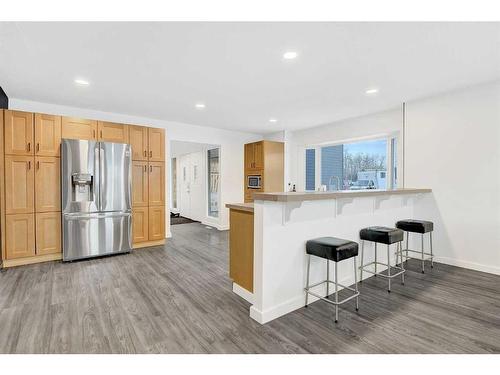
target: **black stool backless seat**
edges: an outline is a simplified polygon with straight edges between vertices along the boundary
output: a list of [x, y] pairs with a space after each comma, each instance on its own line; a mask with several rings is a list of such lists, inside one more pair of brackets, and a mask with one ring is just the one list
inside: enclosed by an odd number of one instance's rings
[[[408, 219], [406, 220], [401, 220], [396, 223], [396, 227], [406, 232], [406, 249], [402, 249], [400, 254], [401, 258], [401, 262], [403, 262], [403, 250], [405, 253], [404, 257], [406, 262], [409, 259], [416, 259], [421, 260], [422, 264], [421, 272], [424, 273], [425, 271], [425, 260], [430, 260], [431, 264], [431, 268], [433, 268], [433, 255], [432, 234], [434, 226], [433, 222], [429, 221]], [[409, 249], [409, 234], [410, 232], [418, 234], [421, 234], [421, 247], [420, 251], [414, 250]], [[429, 232], [430, 252], [424, 252], [424, 235]], [[420, 258], [409, 256], [409, 252], [414, 253], [420, 254]]]
[[[396, 261], [396, 266], [392, 267], [390, 263], [390, 245], [396, 243], [398, 250], [395, 254], [401, 254], [400, 250], [403, 239], [404, 233], [401, 229], [378, 226], [375, 226], [361, 229], [360, 236], [362, 248], [361, 253], [360, 278], [361, 282], [363, 279], [363, 271], [371, 273], [376, 276], [379, 275], [388, 279], [388, 292], [391, 292], [391, 279], [400, 275], [402, 279], [402, 284], [404, 284], [404, 276], [405, 270], [402, 261], [400, 266], [397, 266], [397, 258]], [[367, 241], [374, 242], [374, 246], [375, 254], [374, 261], [366, 264], [363, 263], [364, 253], [364, 242]], [[377, 245], [378, 243], [387, 245], [387, 263], [385, 264], [377, 261]], [[383, 272], [377, 272], [377, 265], [388, 267], [385, 275]], [[366, 268], [372, 265], [374, 266], [374, 271]], [[396, 273], [392, 273], [392, 269], [396, 269]]]
[[[357, 285], [357, 276], [356, 257], [358, 254], [358, 244], [355, 242], [333, 237], [322, 237], [307, 241], [306, 246], [306, 253], [308, 254], [307, 277], [305, 290], [306, 294], [305, 307], [308, 307], [308, 298], [309, 294], [329, 303], [335, 305], [335, 322], [338, 322], [338, 306], [354, 298], [356, 299], [356, 310], [359, 310], [359, 293]], [[354, 265], [354, 288], [345, 286], [338, 283], [338, 277], [337, 266], [338, 262], [345, 260], [353, 257]], [[326, 280], [310, 285], [309, 283], [311, 256], [315, 256], [326, 260], [326, 267], [327, 275]], [[338, 286], [353, 291], [352, 295], [340, 301], [338, 299]], [[326, 298], [318, 294], [310, 291], [311, 288], [324, 284], [326, 282]], [[329, 283], [334, 284], [335, 290], [335, 301], [329, 300]], [[329, 273], [329, 261], [334, 261], [334, 282], [330, 281]]]

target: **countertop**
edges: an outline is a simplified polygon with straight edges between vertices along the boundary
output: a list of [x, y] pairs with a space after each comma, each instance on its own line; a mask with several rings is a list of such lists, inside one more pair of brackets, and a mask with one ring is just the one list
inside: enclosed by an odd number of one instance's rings
[[[402, 188], [400, 189], [391, 189], [355, 190], [332, 191], [322, 192], [317, 191], [311, 192], [287, 192], [265, 193], [254, 193], [254, 200], [272, 201], [279, 202], [285, 202], [315, 200], [337, 199], [346, 198], [365, 197], [385, 195], [396, 195], [411, 194], [428, 193], [432, 191], [432, 189], [424, 188]], [[226, 205], [227, 208], [230, 205]], [[253, 204], [252, 206], [252, 212], [253, 210]]]
[[241, 211], [254, 212], [254, 204], [252, 203], [234, 203], [232, 204], [226, 204], [226, 207], [230, 209], [240, 210]]

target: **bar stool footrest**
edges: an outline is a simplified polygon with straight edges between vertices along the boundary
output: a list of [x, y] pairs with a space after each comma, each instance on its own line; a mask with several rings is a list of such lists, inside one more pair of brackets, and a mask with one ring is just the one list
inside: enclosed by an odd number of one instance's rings
[[378, 262], [373, 262], [369, 263], [359, 267], [359, 269], [372, 274], [387, 278], [391, 278], [391, 279], [400, 275], [406, 272], [407, 271], [403, 268], [396, 266], [391, 266], [391, 269], [395, 269], [400, 271], [390, 275], [386, 275], [382, 273], [383, 272], [387, 270], [384, 270], [380, 272], [376, 272], [371, 270], [369, 270], [365, 268], [374, 264], [380, 265], [386, 267], [387, 267], [387, 264], [382, 263]]
[[353, 292], [354, 294], [338, 302], [333, 301], [325, 297], [321, 296], [320, 295], [310, 291], [311, 288], [327, 283], [335, 284], [333, 281], [329, 281], [325, 280], [312, 285], [307, 288], [304, 288], [304, 291], [309, 294], [318, 298], [324, 301], [334, 305], [340, 305], [357, 297], [360, 295], [360, 292], [350, 287], [345, 286], [341, 284], [337, 284], [339, 286], [349, 290]]

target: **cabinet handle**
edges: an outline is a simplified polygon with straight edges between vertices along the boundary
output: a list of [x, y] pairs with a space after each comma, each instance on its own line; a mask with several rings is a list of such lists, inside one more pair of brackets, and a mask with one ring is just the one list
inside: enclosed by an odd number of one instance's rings
[[31, 161], [28, 161], [28, 170], [31, 170]]
[[38, 170], [40, 165], [39, 161], [37, 161], [36, 166], [36, 167]]
[[28, 153], [31, 149], [31, 147], [30, 142], [28, 142], [27, 147]]
[[153, 155], [152, 154], [152, 151], [150, 151], [150, 159]]
[[150, 174], [152, 171], [152, 166], [150, 166]]
[[147, 172], [147, 167], [148, 166], [144, 165], [144, 172]]
[[144, 150], [144, 157], [147, 157], [147, 152], [148, 151]]
[[36, 150], [38, 153], [40, 149], [40, 145], [38, 142], [36, 146]]
[[103, 134], [101, 129], [100, 134], [100, 138], [102, 139], [103, 138]]

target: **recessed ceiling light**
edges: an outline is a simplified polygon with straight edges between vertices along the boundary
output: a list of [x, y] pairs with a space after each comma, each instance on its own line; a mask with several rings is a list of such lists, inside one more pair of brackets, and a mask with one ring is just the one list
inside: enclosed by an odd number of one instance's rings
[[364, 92], [368, 95], [372, 95], [377, 93], [380, 91], [376, 88], [370, 88], [372, 89], [368, 89]]
[[86, 86], [90, 84], [87, 80], [81, 79], [75, 79], [74, 82], [79, 85], [83, 85]]
[[207, 106], [203, 103], [198, 103], [194, 105], [196, 106], [195, 107], [198, 109], [203, 109]]
[[297, 52], [293, 51], [288, 51], [284, 53], [283, 56], [284, 59], [291, 60], [297, 58], [298, 54]]
[[278, 120], [274, 118], [270, 118], [269, 121], [269, 122], [274, 123], [278, 122], [276, 121]]

